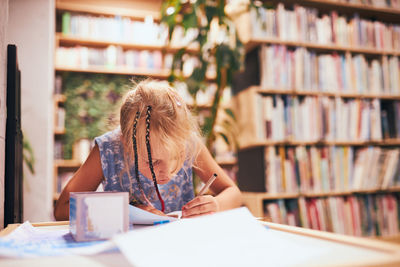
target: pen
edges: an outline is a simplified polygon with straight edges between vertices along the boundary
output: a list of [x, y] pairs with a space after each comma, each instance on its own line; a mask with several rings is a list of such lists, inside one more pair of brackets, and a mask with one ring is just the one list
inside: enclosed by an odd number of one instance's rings
[[198, 194], [198, 196], [200, 196], [204, 194], [209, 188], [213, 182], [214, 182], [217, 177], [217, 175], [215, 172], [209, 179], [204, 186], [203, 186]]
[[156, 221], [152, 224], [155, 225], [156, 225], [168, 223], [171, 221], [168, 220], [164, 220], [160, 221]]

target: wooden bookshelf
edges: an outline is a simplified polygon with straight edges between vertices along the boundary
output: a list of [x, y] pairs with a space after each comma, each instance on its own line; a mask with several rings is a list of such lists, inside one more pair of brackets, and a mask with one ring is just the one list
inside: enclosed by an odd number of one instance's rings
[[[347, 15], [351, 15], [358, 12], [360, 16], [369, 17], [375, 17], [382, 21], [388, 21], [390, 22], [398, 20], [398, 16], [400, 15], [400, 10], [395, 8], [389, 7], [380, 7], [367, 4], [348, 3], [344, 1], [328, 0], [303, 0], [299, 1], [293, 0], [286, 0], [285, 3], [290, 4], [299, 4], [303, 6], [312, 7], [316, 7], [322, 11], [327, 12], [331, 10], [335, 10], [342, 13]], [[272, 2], [280, 2], [276, 0], [272, 0]]]
[[[400, 15], [400, 9], [389, 7], [379, 7], [374, 5], [359, 3], [360, 4], [354, 3], [349, 3], [344, 1], [332, 0], [300, 0], [301, 4], [304, 5], [311, 4], [314, 8], [315, 6], [322, 7], [328, 7], [340, 11], [344, 9], [348, 10], [353, 13], [356, 12], [366, 12], [362, 14], [369, 16], [374, 15], [379, 16], [383, 14], [390, 15]], [[288, 0], [285, 2], [295, 2], [299, 3], [299, 1]]]
[[[64, 95], [57, 94], [53, 96], [54, 105], [54, 109], [55, 111], [65, 102], [66, 98]], [[65, 134], [65, 129], [64, 127], [62, 128], [57, 125], [57, 117], [56, 119], [57, 114], [55, 115], [54, 124], [54, 135], [59, 136]]]
[[[143, 76], [155, 78], [163, 80], [167, 79], [172, 72], [168, 69], [155, 70], [151, 69], [134, 69], [119, 67], [108, 68], [106, 67], [94, 67], [94, 66], [86, 68], [77, 67], [63, 66], [55, 66], [55, 70], [58, 72], [73, 72], [82, 73], [105, 74], [121, 75], [134, 76]], [[215, 81], [216, 77], [206, 77], [209, 82]], [[200, 108], [208, 107], [210, 105], [199, 105]]]
[[145, 76], [162, 79], [167, 79], [170, 74], [170, 70], [162, 70], [140, 69], [135, 69], [133, 70], [126, 68], [117, 67], [109, 69], [105, 67], [90, 67], [86, 68], [74, 67], [59, 66], [55, 66], [55, 70], [59, 72], [69, 72], [90, 73], [107, 74], [124, 75], [128, 75]]
[[[399, 88], [395, 86], [388, 91], [386, 87], [375, 91], [378, 92], [397, 92], [392, 94], [352, 93], [340, 91], [339, 88], [353, 88], [353, 85], [346, 87], [338, 82], [338, 88], [329, 88], [321, 86], [319, 79], [310, 76], [302, 76], [299, 83], [304, 89], [290, 87], [286, 88], [280, 84], [296, 84], [293, 80], [298, 76], [306, 73], [296, 73], [297, 69], [291, 69], [292, 73], [278, 73], [278, 69], [289, 67], [285, 65], [276, 65], [272, 58], [277, 55], [284, 57], [289, 56], [294, 56], [282, 64], [291, 64], [291, 68], [296, 64], [294, 57], [308, 56], [303, 62], [310, 59], [308, 67], [315, 70], [315, 75], [320, 75], [318, 65], [311, 61], [310, 54], [316, 57], [312, 59], [318, 61], [320, 55], [338, 55], [343, 57], [343, 61], [347, 60], [347, 56], [352, 60], [359, 55], [369, 67], [373, 60], [382, 66], [383, 59], [400, 57], [400, 50], [378, 49], [372, 46], [341, 46], [333, 43], [346, 35], [333, 37], [332, 41], [310, 42], [293, 40], [300, 39], [297, 35], [292, 36], [289, 27], [302, 27], [301, 32], [309, 33], [310, 29], [303, 25], [296, 24], [291, 16], [308, 14], [307, 11], [296, 13], [285, 14], [286, 10], [290, 13], [294, 4], [308, 8], [314, 8], [318, 10], [316, 17], [320, 19], [322, 15], [327, 15], [332, 23], [331, 12], [336, 11], [339, 17], [345, 18], [346, 27], [355, 26], [348, 24], [356, 12], [360, 19], [367, 19], [369, 24], [377, 21], [386, 23], [382, 27], [388, 27], [392, 24], [400, 25], [400, 9], [388, 7], [377, 7], [369, 5], [349, 3], [329, 0], [278, 1], [274, 0], [267, 3], [268, 8], [275, 10], [267, 15], [275, 16], [274, 27], [256, 30], [257, 26], [252, 25], [253, 21], [249, 10], [242, 7], [227, 6], [227, 10], [231, 13], [239, 32], [239, 37], [245, 44], [247, 56], [245, 71], [238, 75], [233, 103], [239, 131], [239, 167], [238, 184], [243, 192], [244, 203], [256, 217], [270, 219], [274, 217], [266, 207], [266, 203], [280, 204], [278, 209], [282, 209], [281, 205], [288, 210], [294, 202], [300, 210], [302, 203], [313, 204], [331, 200], [347, 200], [365, 204], [363, 201], [367, 198], [373, 201], [396, 201], [396, 205], [400, 205], [400, 186], [396, 183], [390, 187], [377, 188], [372, 184], [357, 187], [352, 179], [348, 165], [334, 165], [341, 160], [345, 162], [348, 158], [334, 160], [330, 157], [340, 157], [339, 154], [320, 156], [327, 151], [339, 151], [347, 151], [351, 149], [354, 166], [358, 151], [368, 148], [386, 151], [400, 149], [400, 136], [382, 134], [382, 137], [354, 138], [350, 133], [348, 138], [338, 137], [337, 132], [331, 135], [318, 132], [327, 125], [314, 122], [313, 126], [318, 125], [310, 131], [301, 132], [299, 140], [296, 140], [296, 124], [292, 121], [301, 118], [302, 129], [310, 125], [302, 122], [308, 116], [300, 117], [296, 116], [300, 110], [293, 107], [293, 99], [297, 99], [296, 105], [300, 105], [304, 99], [324, 99], [326, 105], [333, 104], [329, 108], [337, 109], [335, 100], [341, 103], [370, 104], [379, 102], [379, 118], [383, 120], [380, 113], [383, 109], [382, 105], [396, 101], [400, 101]], [[312, 153], [311, 148], [315, 149], [320, 157], [324, 157], [324, 170], [321, 165], [310, 167], [295, 165], [296, 171], [287, 165], [289, 150], [293, 151], [298, 148], [303, 148], [306, 153]], [[270, 131], [274, 120], [270, 117], [277, 117], [276, 101], [281, 101], [284, 113], [283, 120], [287, 119], [290, 129], [286, 132], [286, 121], [284, 123], [283, 132], [278, 136], [274, 138]], [[275, 8], [276, 3], [283, 3], [285, 10], [278, 13], [286, 18], [289, 22], [285, 20], [283, 34], [275, 29], [282, 26]], [[310, 116], [323, 111], [313, 106], [309, 110], [309, 120], [315, 119], [323, 121], [332, 117], [324, 115], [320, 117]], [[288, 77], [292, 75], [289, 83], [283, 83], [276, 77]], [[326, 186], [326, 182], [330, 185], [329, 190], [312, 190], [308, 189]], [[272, 185], [277, 187], [282, 186], [283, 190], [266, 190]], [[303, 48], [311, 53], [296, 53], [298, 47]], [[307, 169], [308, 174], [300, 177], [300, 168]], [[294, 184], [299, 183], [298, 190], [286, 189]], [[315, 160], [308, 154], [307, 159], [310, 166], [315, 164], [311, 159]], [[296, 153], [291, 159], [290, 164], [298, 160]], [[381, 237], [383, 238], [400, 239], [398, 235], [391, 237]], [[368, 87], [361, 89], [366, 92], [373, 92]], [[313, 181], [307, 184], [311, 180], [301, 180], [306, 176]], [[395, 46], [385, 44], [385, 47], [399, 48]], [[272, 50], [262, 50], [262, 47], [270, 47]], [[266, 36], [286, 36], [286, 38], [272, 37]], [[291, 179], [296, 178], [289, 184], [286, 179]], [[262, 73], [263, 67], [270, 72]], [[333, 124], [337, 131], [342, 128]], [[277, 79], [276, 84], [272, 84], [271, 80]], [[354, 36], [347, 33], [346, 37], [351, 38]], [[275, 112], [270, 113], [271, 104]], [[276, 174], [272, 180], [268, 175]], [[302, 80], [310, 78], [307, 84]], [[315, 135], [305, 135], [309, 132], [315, 133]], [[284, 172], [288, 172], [287, 168], [289, 168], [290, 177]], [[329, 176], [333, 173], [340, 178]], [[314, 36], [316, 40], [322, 40], [318, 36]], [[281, 46], [290, 48], [280, 50]], [[316, 105], [323, 103], [315, 100]], [[327, 172], [320, 176], [315, 174]], [[281, 171], [270, 171], [278, 168]], [[318, 34], [322, 32], [316, 31], [312, 33]], [[285, 118], [289, 113], [290, 119]], [[367, 118], [371, 123], [372, 117]], [[346, 43], [353, 43], [346, 39]], [[262, 52], [265, 58], [261, 59]], [[332, 61], [338, 58], [331, 57]], [[261, 61], [268, 59], [267, 63]], [[273, 192], [286, 192], [284, 193], [271, 193]], [[303, 39], [308, 41], [308, 36]], [[275, 54], [273, 49], [278, 49]], [[274, 158], [268, 153], [273, 153]], [[262, 109], [256, 109], [259, 105]], [[339, 189], [338, 183], [342, 183]], [[342, 64], [353, 64], [346, 62]], [[335, 113], [335, 124], [337, 118]], [[263, 120], [258, 120], [261, 116]], [[277, 120], [282, 121], [281, 117]], [[276, 159], [280, 161], [271, 161]]]
[[332, 90], [332, 92], [309, 91], [303, 90], [299, 90], [295, 88], [286, 89], [272, 88], [262, 88], [259, 86], [250, 86], [248, 90], [253, 90], [261, 94], [266, 95], [284, 95], [307, 96], [318, 96], [337, 97], [344, 98], [367, 99], [375, 99], [373, 98], [381, 99], [396, 100], [400, 100], [400, 95], [394, 95], [372, 94], [346, 93], [338, 92], [333, 92], [336, 90]]
[[76, 169], [80, 167], [81, 165], [81, 163], [76, 160], [70, 159], [72, 160], [68, 160], [65, 159], [61, 160], [55, 160], [55, 161], [54, 165], [58, 168], [72, 169]]
[[80, 168], [81, 164], [81, 163], [76, 160], [70, 160], [60, 159], [58, 160], [54, 160], [54, 164], [53, 166], [54, 172], [53, 176], [54, 182], [53, 199], [55, 202], [58, 198], [60, 194], [58, 191], [58, 183], [59, 183], [58, 179], [59, 173], [68, 172], [74, 172]]
[[65, 133], [65, 129], [63, 128], [55, 128], [54, 130], [54, 134], [57, 135], [64, 135]]
[[[78, 37], [65, 35], [61, 33], [56, 33], [56, 40], [59, 45], [66, 46], [87, 46], [92, 47], [105, 48], [111, 45], [123, 47], [121, 48], [125, 49], [150, 50], [152, 51], [157, 50], [161, 50], [166, 52], [175, 53], [184, 47], [171, 47], [163, 45], [155, 45], [135, 43], [130, 43], [117, 41], [107, 40], [99, 40], [87, 38]], [[185, 51], [189, 53], [199, 52], [197, 49], [189, 48], [185, 47]]]
[[66, 101], [66, 96], [61, 94], [57, 94], [53, 96], [54, 100], [56, 104], [63, 103]]
[[296, 41], [289, 41], [276, 39], [260, 38], [253, 38], [248, 42], [246, 44], [246, 50], [249, 51], [259, 46], [264, 44], [273, 45], [282, 45], [290, 47], [302, 47], [306, 48], [310, 50], [314, 50], [322, 52], [345, 52], [361, 54], [372, 55], [379, 55], [396, 56], [400, 56], [400, 51], [392, 51], [380, 50], [372, 48], [356, 47], [348, 47], [340, 46], [332, 44], [320, 44], [304, 42]]
[[293, 140], [273, 141], [267, 141], [251, 142], [245, 143], [243, 142], [239, 144], [240, 149], [244, 150], [253, 148], [257, 147], [272, 146], [384, 146], [400, 146], [400, 140], [394, 140], [388, 139], [390, 140], [374, 141], [326, 141], [322, 140], [316, 141], [297, 141]]
[[73, 0], [56, 0], [56, 10], [63, 11], [68, 11], [80, 13], [85, 13], [97, 15], [114, 16], [120, 16], [129, 17], [135, 20], [143, 20], [147, 16], [152, 16], [156, 21], [161, 19], [159, 10], [161, 9], [162, 1], [156, 0], [147, 1], [143, 1], [135, 0], [131, 1], [115, 0], [111, 5], [109, 1], [83, 0], [85, 1]]
[[[96, 17], [105, 17], [109, 19], [128, 18], [136, 22], [143, 22], [148, 20], [150, 15], [157, 25], [161, 18], [160, 13], [162, 2], [161, 0], [152, 0], [148, 1], [138, 0], [56, 0], [56, 21], [55, 44], [56, 53], [58, 48], [65, 48], [84, 47], [96, 49], [105, 49], [111, 46], [117, 46], [120, 52], [121, 48], [124, 53], [129, 50], [142, 51], [149, 51], [149, 54], [160, 51], [162, 55], [162, 66], [164, 66], [167, 56], [177, 53], [182, 47], [173, 47], [160, 44], [159, 40], [148, 43], [140, 43], [144, 39], [139, 39], [137, 43], [126, 41], [120, 41], [125, 38], [117, 39], [113, 39], [107, 35], [101, 39], [96, 39], [87, 37], [75, 36], [72, 27], [68, 30], [63, 29], [63, 16], [65, 12], [69, 12], [71, 17], [76, 14], [92, 17], [94, 17], [93, 21], [97, 23]], [[149, 77], [162, 80], [167, 80], [171, 73], [171, 69], [131, 68], [115, 66], [111, 68], [100, 66], [90, 66], [86, 68], [69, 64], [59, 64], [56, 56], [55, 67], [56, 75], [62, 76], [65, 73], [107, 74], [116, 75]], [[79, 169], [80, 163], [72, 160], [54, 160], [54, 167], [55, 187], [57, 184], [57, 177], [59, 173], [73, 171]], [[54, 133], [55, 140], [61, 140], [65, 133], [65, 129], [59, 129], [55, 128]], [[189, 104], [190, 108], [195, 108], [201, 111], [210, 109], [211, 103], [207, 104], [202, 104], [195, 106]], [[64, 105], [65, 97], [58, 95], [55, 98], [55, 108], [59, 105]], [[199, 52], [198, 48], [189, 47], [184, 47], [185, 53], [190, 54]], [[231, 168], [237, 163], [234, 161], [225, 162], [218, 162], [223, 166], [227, 166]], [[206, 77], [210, 83], [215, 82], [216, 77]], [[57, 188], [55, 189], [54, 199], [58, 199]]]

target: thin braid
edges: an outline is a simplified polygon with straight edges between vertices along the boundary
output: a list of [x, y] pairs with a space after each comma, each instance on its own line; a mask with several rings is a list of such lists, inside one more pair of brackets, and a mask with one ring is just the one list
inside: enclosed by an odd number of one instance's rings
[[159, 191], [155, 173], [154, 170], [154, 168], [152, 162], [151, 150], [150, 141], [150, 126], [151, 110], [152, 110], [151, 106], [149, 106], [147, 107], [146, 118], [146, 144], [148, 155], [149, 165], [153, 180], [154, 186], [156, 190], [156, 192], [161, 203], [162, 208], [161, 211], [164, 212], [165, 208], [165, 204], [163, 200]]
[[140, 112], [138, 111], [137, 111], [134, 122], [133, 127], [133, 133], [132, 137], [134, 153], [135, 167], [135, 178], [136, 180], [142, 195], [145, 196], [144, 191], [140, 182], [139, 175], [138, 161], [137, 144], [136, 139], [137, 141], [136, 134], [138, 120], [140, 116]]

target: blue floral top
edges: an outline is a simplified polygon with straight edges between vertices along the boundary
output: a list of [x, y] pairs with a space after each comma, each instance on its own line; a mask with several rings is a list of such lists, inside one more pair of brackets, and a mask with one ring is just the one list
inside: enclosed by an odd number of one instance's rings
[[[134, 161], [129, 168], [132, 184], [130, 184], [130, 180], [127, 172], [125, 168], [124, 150], [121, 138], [121, 131], [119, 127], [118, 129], [108, 132], [101, 136], [95, 138], [95, 141], [98, 146], [100, 151], [101, 163], [104, 178], [103, 185], [105, 191], [121, 191], [130, 192], [130, 187], [132, 187], [132, 194], [129, 200], [139, 200], [145, 203], [141, 195], [140, 190], [136, 181], [135, 176]], [[158, 185], [161, 196], [165, 203], [165, 213], [181, 210], [182, 206], [194, 198], [194, 194], [191, 165], [185, 162], [184, 166], [177, 173], [167, 184], [162, 185]], [[144, 192], [149, 200], [157, 209], [161, 210], [161, 204], [156, 193], [152, 179], [147, 179], [139, 170], [139, 178], [143, 188]]]

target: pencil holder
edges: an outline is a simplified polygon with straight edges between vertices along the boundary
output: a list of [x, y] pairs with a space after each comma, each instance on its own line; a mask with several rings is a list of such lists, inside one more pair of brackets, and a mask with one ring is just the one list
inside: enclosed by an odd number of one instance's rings
[[69, 214], [70, 228], [70, 232], [76, 241], [88, 241], [108, 239], [114, 235], [120, 233], [127, 231], [129, 226], [128, 193], [126, 192], [76, 192], [74, 193], [70, 193], [70, 210]]

